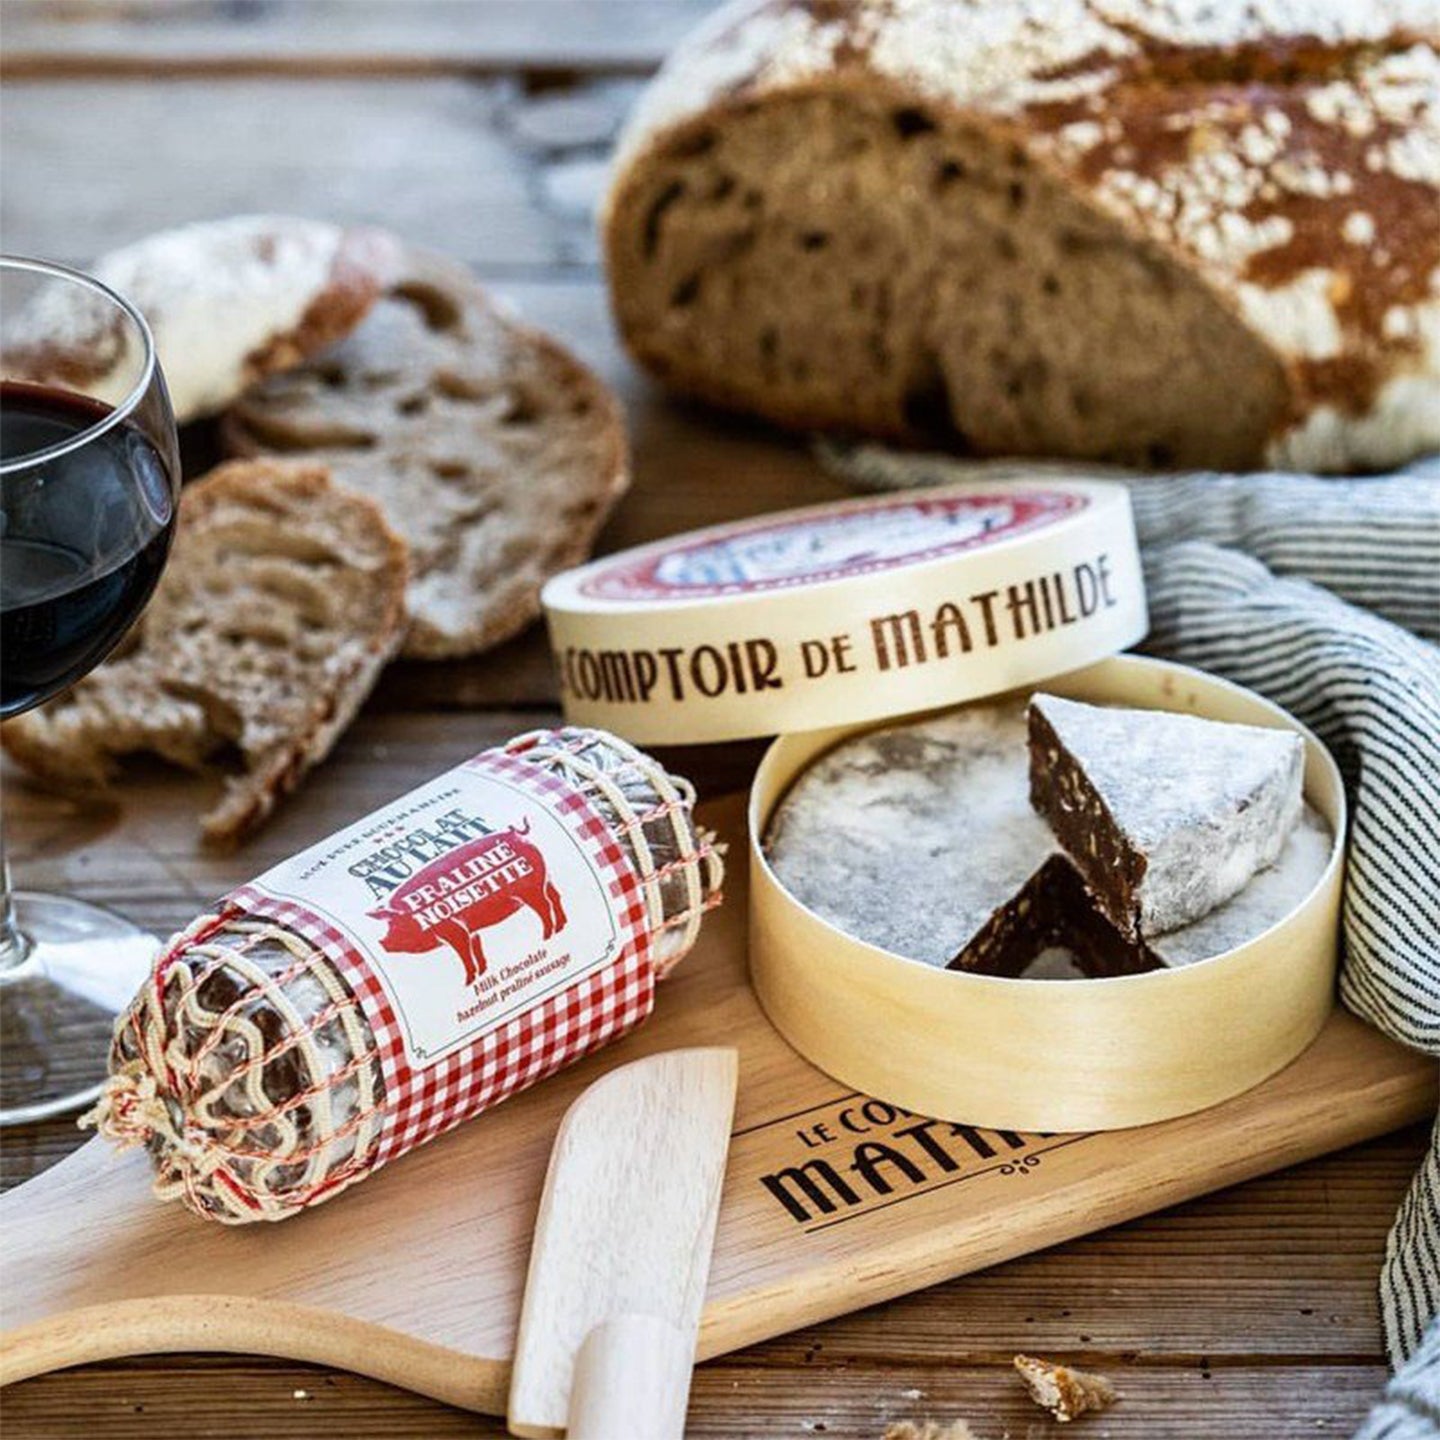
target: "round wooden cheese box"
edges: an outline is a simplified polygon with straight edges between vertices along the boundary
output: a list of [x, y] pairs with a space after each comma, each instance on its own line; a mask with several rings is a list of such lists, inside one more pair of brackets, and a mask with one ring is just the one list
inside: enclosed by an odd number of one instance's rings
[[818, 758], [867, 727], [840, 727], [781, 738], [769, 749], [756, 776], [750, 803], [751, 975], [759, 1000], [776, 1028], [809, 1060], [847, 1084], [927, 1116], [995, 1128], [1028, 1131], [1096, 1130], [1145, 1124], [1205, 1108], [1254, 1086], [1294, 1059], [1315, 1037], [1332, 1008], [1346, 819], [1344, 794], [1336, 765], [1317, 739], [1279, 708], [1242, 688], [1191, 669], [1143, 657], [1122, 656], [1045, 683], [1049, 693], [1100, 704], [1179, 711], [1217, 720], [1296, 730], [1305, 738], [1304, 797], [1331, 827], [1330, 853], [1316, 884], [1296, 909], [1237, 947], [1196, 963], [1127, 975], [1076, 981], [1016, 979], [937, 968], [857, 940], [808, 909], [781, 884], [760, 843], [775, 808], [795, 780]]
[[[856, 1089], [931, 1117], [1012, 1130], [1067, 1131], [1140, 1125], [1207, 1107], [1257, 1084], [1296, 1056], [1315, 1037], [1332, 1005], [1346, 816], [1337, 769], [1320, 743], [1280, 709], [1246, 690], [1192, 670], [1119, 652], [1143, 638], [1147, 625], [1143, 579], [1127, 488], [1118, 483], [1045, 477], [1030, 484], [973, 484], [847, 500], [683, 535], [598, 560], [551, 580], [543, 596], [566, 717], [652, 746], [778, 735], [755, 777], [750, 806], [751, 977], [760, 1002], [779, 1031], [809, 1060]], [[1060, 697], [1294, 730], [1304, 736], [1304, 799], [1333, 838], [1310, 847], [1314, 881], [1301, 901], [1220, 954], [1142, 973], [1066, 981], [987, 974], [906, 958], [817, 913], [784, 884], [762, 841], [792, 785], [836, 747], [885, 724], [1041, 690]], [[893, 906], [916, 905], [904, 876], [904, 816], [893, 827], [898, 864]]]

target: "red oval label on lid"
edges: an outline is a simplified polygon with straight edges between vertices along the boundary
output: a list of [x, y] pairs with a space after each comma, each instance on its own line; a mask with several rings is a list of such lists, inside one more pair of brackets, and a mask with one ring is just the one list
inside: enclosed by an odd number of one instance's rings
[[1070, 491], [1023, 491], [936, 497], [909, 497], [878, 505], [846, 505], [833, 511], [712, 530], [669, 548], [657, 547], [594, 570], [580, 585], [581, 593], [596, 599], [628, 600], [700, 598], [762, 592], [872, 573], [974, 549], [1036, 529], [1088, 507], [1088, 496]]

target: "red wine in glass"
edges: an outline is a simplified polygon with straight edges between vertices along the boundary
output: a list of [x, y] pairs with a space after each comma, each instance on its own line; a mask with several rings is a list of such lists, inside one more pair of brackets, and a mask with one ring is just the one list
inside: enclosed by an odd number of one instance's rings
[[[16, 498], [4, 497], [0, 520], [0, 720], [33, 707], [89, 672], [121, 639], [148, 600], [164, 566], [175, 525], [174, 485], [166, 461], [140, 427], [123, 421], [52, 462], [45, 483]], [[109, 415], [109, 406], [72, 392], [10, 380], [0, 383], [0, 460], [22, 458], [59, 446], [98, 426]]]
[[[46, 261], [0, 255], [0, 719], [10, 720], [47, 701], [63, 708], [66, 691], [119, 645], [157, 586], [176, 526], [180, 465], [173, 413], [150, 331], [135, 307], [92, 277]], [[10, 888], [0, 832], [0, 1126], [28, 1123], [83, 1107], [98, 1096], [104, 1080], [114, 1021], [148, 973], [159, 942], [146, 929], [112, 910], [71, 896]], [[44, 813], [47, 802], [6, 773], [6, 790], [25, 796]]]

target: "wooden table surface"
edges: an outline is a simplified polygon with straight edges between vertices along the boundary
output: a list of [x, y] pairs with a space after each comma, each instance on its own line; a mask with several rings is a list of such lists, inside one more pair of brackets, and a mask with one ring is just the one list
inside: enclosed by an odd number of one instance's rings
[[[3, 0], [0, 231], [4, 249], [80, 262], [162, 225], [260, 208], [378, 223], [468, 261], [530, 319], [560, 334], [624, 394], [635, 448], [636, 485], [605, 534], [605, 548], [836, 493], [798, 443], [666, 401], [625, 363], [607, 318], [591, 215], [616, 127], [646, 73], [710, 0], [193, 0]], [[1111, 1438], [1348, 1436], [1385, 1377], [1374, 1290], [1387, 1227], [1425, 1142], [1414, 1129], [1050, 1251], [704, 1365], [694, 1381], [691, 1435], [877, 1437], [897, 1418], [968, 1419], [980, 1440], [1048, 1435], [1059, 1429], [1025, 1400], [1009, 1366], [1017, 1349], [1062, 1358], [1112, 1375], [1124, 1402], [1078, 1431]], [[212, 896], [448, 764], [555, 713], [555, 686], [535, 632], [491, 655], [463, 664], [394, 666], [332, 759], [272, 825], [237, 857], [200, 854], [193, 829], [204, 783], [141, 766], [120, 802], [83, 804], [45, 794], [6, 772], [5, 814], [17, 881], [109, 902], [159, 931], [181, 924]], [[344, 1373], [248, 1357], [168, 1356], [88, 1367], [12, 1386], [0, 1411], [7, 1440], [43, 1436], [501, 1436], [501, 1425]], [[78, 1143], [72, 1124], [60, 1122], [5, 1132], [0, 1158], [7, 1186], [38, 1172]], [[745, 784], [758, 749], [731, 745], [679, 756], [709, 795]]]

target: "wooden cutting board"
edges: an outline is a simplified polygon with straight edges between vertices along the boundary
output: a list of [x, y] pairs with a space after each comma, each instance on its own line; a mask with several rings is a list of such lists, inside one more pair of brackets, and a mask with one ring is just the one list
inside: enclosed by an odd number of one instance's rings
[[1141, 1129], [1090, 1135], [1018, 1135], [927, 1121], [854, 1093], [801, 1060], [766, 1022], [746, 982], [743, 806], [737, 798], [713, 808], [708, 818], [729, 839], [733, 874], [725, 907], [709, 918], [700, 947], [660, 990], [655, 1016], [631, 1037], [383, 1170], [333, 1203], [280, 1224], [224, 1229], [150, 1198], [147, 1160], [97, 1141], [0, 1199], [0, 1240], [6, 1252], [0, 1384], [79, 1362], [142, 1352], [220, 1350], [278, 1355], [348, 1368], [466, 1407], [503, 1414], [531, 1230], [559, 1117], [581, 1089], [610, 1066], [662, 1048], [722, 1043], [741, 1049], [741, 1086], [700, 1350], [709, 1357], [1082, 1234], [1393, 1129], [1434, 1111], [1435, 1067], [1338, 1011], [1309, 1052], [1259, 1089], [1207, 1112]]

